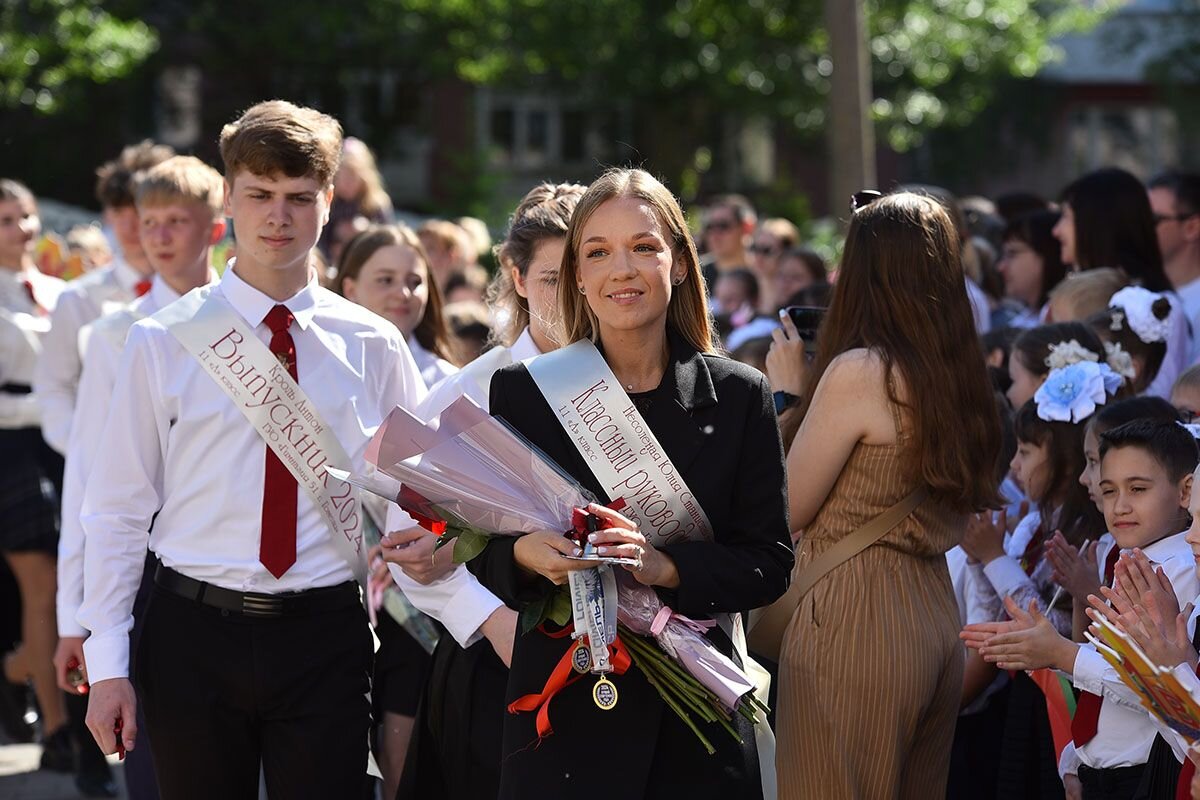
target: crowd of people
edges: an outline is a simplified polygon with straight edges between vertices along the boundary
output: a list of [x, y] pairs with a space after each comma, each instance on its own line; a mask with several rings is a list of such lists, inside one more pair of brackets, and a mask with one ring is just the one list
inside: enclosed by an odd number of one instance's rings
[[[590, 185], [545, 182], [529, 189], [498, 242], [472, 217], [400, 224], [370, 149], [321, 112], [274, 100], [254, 106], [219, 133], [223, 171], [152, 141], [130, 146], [96, 171], [108, 249], [79, 232], [91, 254], [70, 282], [39, 270], [37, 198], [18, 180], [0, 178], [0, 441], [9, 464], [0, 483], [0, 585], [7, 595], [0, 721], [9, 740], [42, 742], [41, 768], [72, 773], [84, 796], [118, 796], [106, 755], [121, 751], [130, 798], [210, 798], [282, 798], [655, 797], [772, 798], [1200, 798], [1185, 739], [1146, 711], [1086, 638], [1093, 619], [1109, 618], [1161, 664], [1197, 670], [1200, 539], [1193, 488], [1200, 408], [1200, 175], [1170, 171], [1146, 182], [1116, 167], [1081, 175], [1052, 200], [1029, 192], [960, 199], [938, 186], [910, 185], [850, 197], [842, 256], [828, 264], [789, 219], [759, 217], [745, 196], [714, 196], [689, 219], [669, 189], [642, 169], [608, 169]], [[769, 693], [770, 719], [689, 725], [640, 669], [618, 669], [610, 704], [572, 674], [565, 628], [520, 619], [586, 564], [560, 530], [492, 538], [466, 565], [398, 506], [343, 494], [319, 466], [344, 460], [361, 469], [369, 440], [394, 406], [433, 420], [463, 395], [506, 422], [597, 498], [591, 545], [628, 562], [619, 570], [700, 631]], [[594, 343], [638, 425], [654, 435], [683, 502], [698, 499], [708, 537], [669, 544], [655, 538], [594, 461], [558, 424], [536, 362], [581, 340]], [[1068, 738], [1051, 721], [1066, 698], [1074, 709]], [[1036, 677], [1055, 669], [1070, 686]], [[367, 778], [368, 748], [380, 777]]]

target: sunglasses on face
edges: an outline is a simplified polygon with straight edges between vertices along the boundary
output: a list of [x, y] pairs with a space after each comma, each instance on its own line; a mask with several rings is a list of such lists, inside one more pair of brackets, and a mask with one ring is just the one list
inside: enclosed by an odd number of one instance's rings
[[704, 232], [710, 232], [714, 231], [721, 232], [728, 231], [733, 229], [735, 224], [734, 222], [726, 220], [717, 220], [704, 223]]
[[752, 253], [759, 255], [778, 255], [781, 251], [779, 248], [767, 245], [753, 244], [747, 249]]
[[1199, 414], [1195, 411], [1186, 407], [1177, 407], [1177, 411], [1185, 424], [1195, 422]]
[[883, 193], [876, 190], [864, 189], [852, 195], [850, 201], [850, 211], [853, 213], [865, 207], [879, 198], [883, 197]]

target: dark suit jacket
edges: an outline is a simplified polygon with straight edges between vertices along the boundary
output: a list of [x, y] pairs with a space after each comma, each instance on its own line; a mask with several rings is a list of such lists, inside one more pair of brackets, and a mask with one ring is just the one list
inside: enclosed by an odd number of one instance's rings
[[[770, 390], [759, 372], [727, 358], [699, 354], [678, 336], [671, 335], [671, 362], [643, 417], [705, 511], [715, 531], [714, 541], [678, 543], [665, 548], [677, 566], [681, 585], [674, 591], [658, 590], [663, 600], [679, 613], [699, 619], [718, 612], [738, 612], [768, 604], [784, 593], [793, 562], [787, 519], [784, 459]], [[665, 704], [636, 668], [613, 679], [620, 693], [617, 708], [606, 712], [595, 707], [591, 694], [595, 679], [588, 675], [559, 693], [550, 705], [550, 717], [555, 733], [538, 744], [533, 712], [506, 718], [500, 797], [625, 798], [666, 796], [738, 798], [760, 796], [752, 731], [745, 725], [742, 747], [715, 725], [703, 729], [718, 751], [709, 757], [692, 734]], [[498, 371], [491, 383], [491, 413], [503, 418], [605, 503], [608, 498], [563, 430], [523, 364]], [[549, 580], [524, 574], [513, 561], [514, 538], [498, 537], [469, 566], [481, 581], [514, 609], [552, 590]], [[568, 646], [569, 639], [553, 639], [536, 630], [516, 638], [507, 701], [539, 691]], [[710, 637], [729, 655], [732, 647], [716, 628]]]

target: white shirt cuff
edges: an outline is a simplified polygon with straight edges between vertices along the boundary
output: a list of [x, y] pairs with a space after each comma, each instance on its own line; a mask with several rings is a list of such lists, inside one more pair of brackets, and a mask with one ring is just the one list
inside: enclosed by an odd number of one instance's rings
[[480, 627], [495, 610], [504, 604], [482, 584], [461, 564], [448, 574], [429, 584], [421, 584], [411, 579], [396, 564], [389, 564], [390, 571], [396, 584], [416, 608], [440, 621], [459, 645], [465, 648], [473, 644], [481, 638]]
[[130, 643], [128, 633], [115, 631], [89, 636], [83, 644], [89, 682], [94, 684], [104, 680], [115, 678], [129, 678], [129, 655]]
[[1017, 589], [1030, 583], [1030, 580], [1016, 559], [1006, 555], [994, 559], [984, 567], [984, 573], [994, 588], [996, 592], [1001, 598], [1013, 595]]
[[1061, 780], [1067, 775], [1077, 775], [1081, 762], [1073, 742], [1068, 742], [1058, 762], [1058, 773]]
[[1075, 687], [1100, 697], [1104, 697], [1104, 678], [1108, 663], [1093, 647], [1086, 645], [1078, 646], [1071, 677]]

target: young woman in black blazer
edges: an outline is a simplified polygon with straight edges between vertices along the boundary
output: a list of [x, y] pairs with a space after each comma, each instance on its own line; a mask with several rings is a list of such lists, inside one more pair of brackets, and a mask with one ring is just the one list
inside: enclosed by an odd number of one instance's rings
[[[637, 580], [656, 589], [663, 602], [681, 614], [698, 619], [764, 606], [783, 594], [793, 562], [787, 519], [783, 454], [770, 391], [761, 373], [714, 354], [699, 261], [677, 202], [657, 180], [641, 170], [610, 170], [590, 187], [573, 214], [559, 282], [565, 343], [592, 338], [710, 519], [715, 539], [656, 548], [623, 516], [608, 512], [598, 542], [611, 554], [640, 558], [640, 568], [629, 568]], [[678, 796], [690, 798], [756, 798], [762, 795], [752, 728], [743, 724], [741, 746], [714, 725], [704, 731], [718, 751], [711, 757], [635, 668], [612, 679], [620, 693], [616, 708], [604, 712], [593, 703], [591, 680], [578, 681], [558, 693], [549, 709], [554, 732], [539, 743], [533, 713], [509, 714], [505, 720], [500, 797], [624, 798]], [[469, 566], [485, 585], [514, 608], [545, 595], [582, 564], [562, 558], [575, 548], [559, 531], [495, 538]], [[518, 363], [495, 374], [491, 387], [491, 408], [604, 502], [611, 499], [586, 465], [524, 366]], [[570, 642], [536, 630], [516, 638], [508, 687], [508, 701], [540, 691]], [[736, 660], [730, 640], [716, 627], [707, 635]]]

